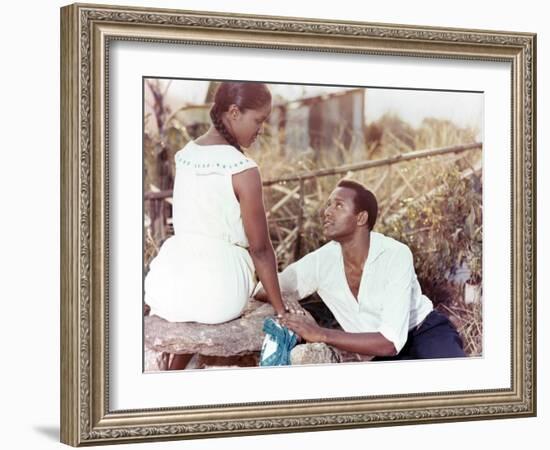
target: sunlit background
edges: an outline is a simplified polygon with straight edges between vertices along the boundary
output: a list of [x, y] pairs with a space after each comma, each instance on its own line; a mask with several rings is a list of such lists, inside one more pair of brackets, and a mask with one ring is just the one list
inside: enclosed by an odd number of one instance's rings
[[[339, 87], [269, 84], [273, 99], [273, 109], [260, 138], [244, 152], [258, 163], [264, 183], [264, 196], [270, 233], [280, 269], [325, 243], [319, 216], [329, 194], [340, 179], [351, 178], [364, 184], [376, 194], [379, 204], [379, 219], [374, 229], [409, 245], [414, 254], [416, 271], [424, 293], [433, 301], [437, 309], [448, 315], [463, 337], [467, 353], [472, 356], [482, 355], [482, 189], [483, 93], [376, 88]], [[210, 125], [209, 111], [217, 84], [211, 81], [144, 79], [144, 92], [144, 271], [165, 239], [173, 234], [171, 198], [175, 172], [174, 155], [189, 141], [203, 134]], [[323, 326], [336, 327], [336, 322], [317, 297], [313, 296], [302, 303]]]

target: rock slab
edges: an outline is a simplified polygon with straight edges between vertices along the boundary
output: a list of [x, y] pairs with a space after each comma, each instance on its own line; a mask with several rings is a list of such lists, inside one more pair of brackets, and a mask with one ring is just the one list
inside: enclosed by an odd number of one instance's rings
[[333, 348], [326, 344], [322, 343], [307, 343], [298, 345], [291, 351], [290, 360], [291, 358], [291, 365], [323, 364], [340, 363], [340, 358], [338, 353]]
[[252, 354], [260, 351], [264, 339], [263, 326], [264, 319], [275, 313], [271, 305], [251, 299], [242, 315], [237, 319], [221, 324], [211, 325], [192, 322], [169, 322], [157, 316], [144, 316], [144, 335], [145, 371], [167, 370], [168, 354], [197, 354], [214, 357], [232, 357]]

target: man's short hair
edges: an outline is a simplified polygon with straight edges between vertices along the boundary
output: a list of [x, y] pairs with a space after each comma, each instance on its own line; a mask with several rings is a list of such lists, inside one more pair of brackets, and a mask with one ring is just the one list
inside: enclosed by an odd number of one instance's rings
[[355, 208], [355, 212], [358, 213], [362, 211], [367, 211], [368, 215], [368, 224], [369, 230], [372, 230], [376, 222], [378, 211], [378, 204], [375, 195], [360, 183], [352, 180], [344, 179], [337, 183], [337, 187], [342, 187], [350, 189], [355, 192], [354, 200]]

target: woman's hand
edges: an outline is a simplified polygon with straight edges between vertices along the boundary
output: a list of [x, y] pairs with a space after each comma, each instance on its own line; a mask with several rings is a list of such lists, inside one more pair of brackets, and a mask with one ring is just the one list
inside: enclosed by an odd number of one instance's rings
[[304, 309], [300, 304], [298, 300], [297, 300], [293, 297], [284, 295], [283, 293], [283, 301], [285, 308], [286, 312], [290, 313], [288, 314], [306, 315], [306, 311]]
[[301, 306], [298, 300], [291, 296], [283, 294], [282, 299], [284, 307], [284, 311], [276, 311], [276, 315], [279, 320], [284, 316], [292, 314], [296, 315], [303, 316], [307, 315], [307, 311]]

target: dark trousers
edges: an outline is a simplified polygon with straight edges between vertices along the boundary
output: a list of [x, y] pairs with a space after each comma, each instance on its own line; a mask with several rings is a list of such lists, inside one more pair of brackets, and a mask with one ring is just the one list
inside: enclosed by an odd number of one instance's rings
[[420, 326], [413, 329], [409, 332], [407, 341], [403, 348], [397, 355], [390, 357], [377, 357], [373, 359], [378, 361], [387, 360], [424, 359], [465, 357], [462, 340], [456, 329], [445, 315], [437, 311], [433, 310], [425, 319]]

